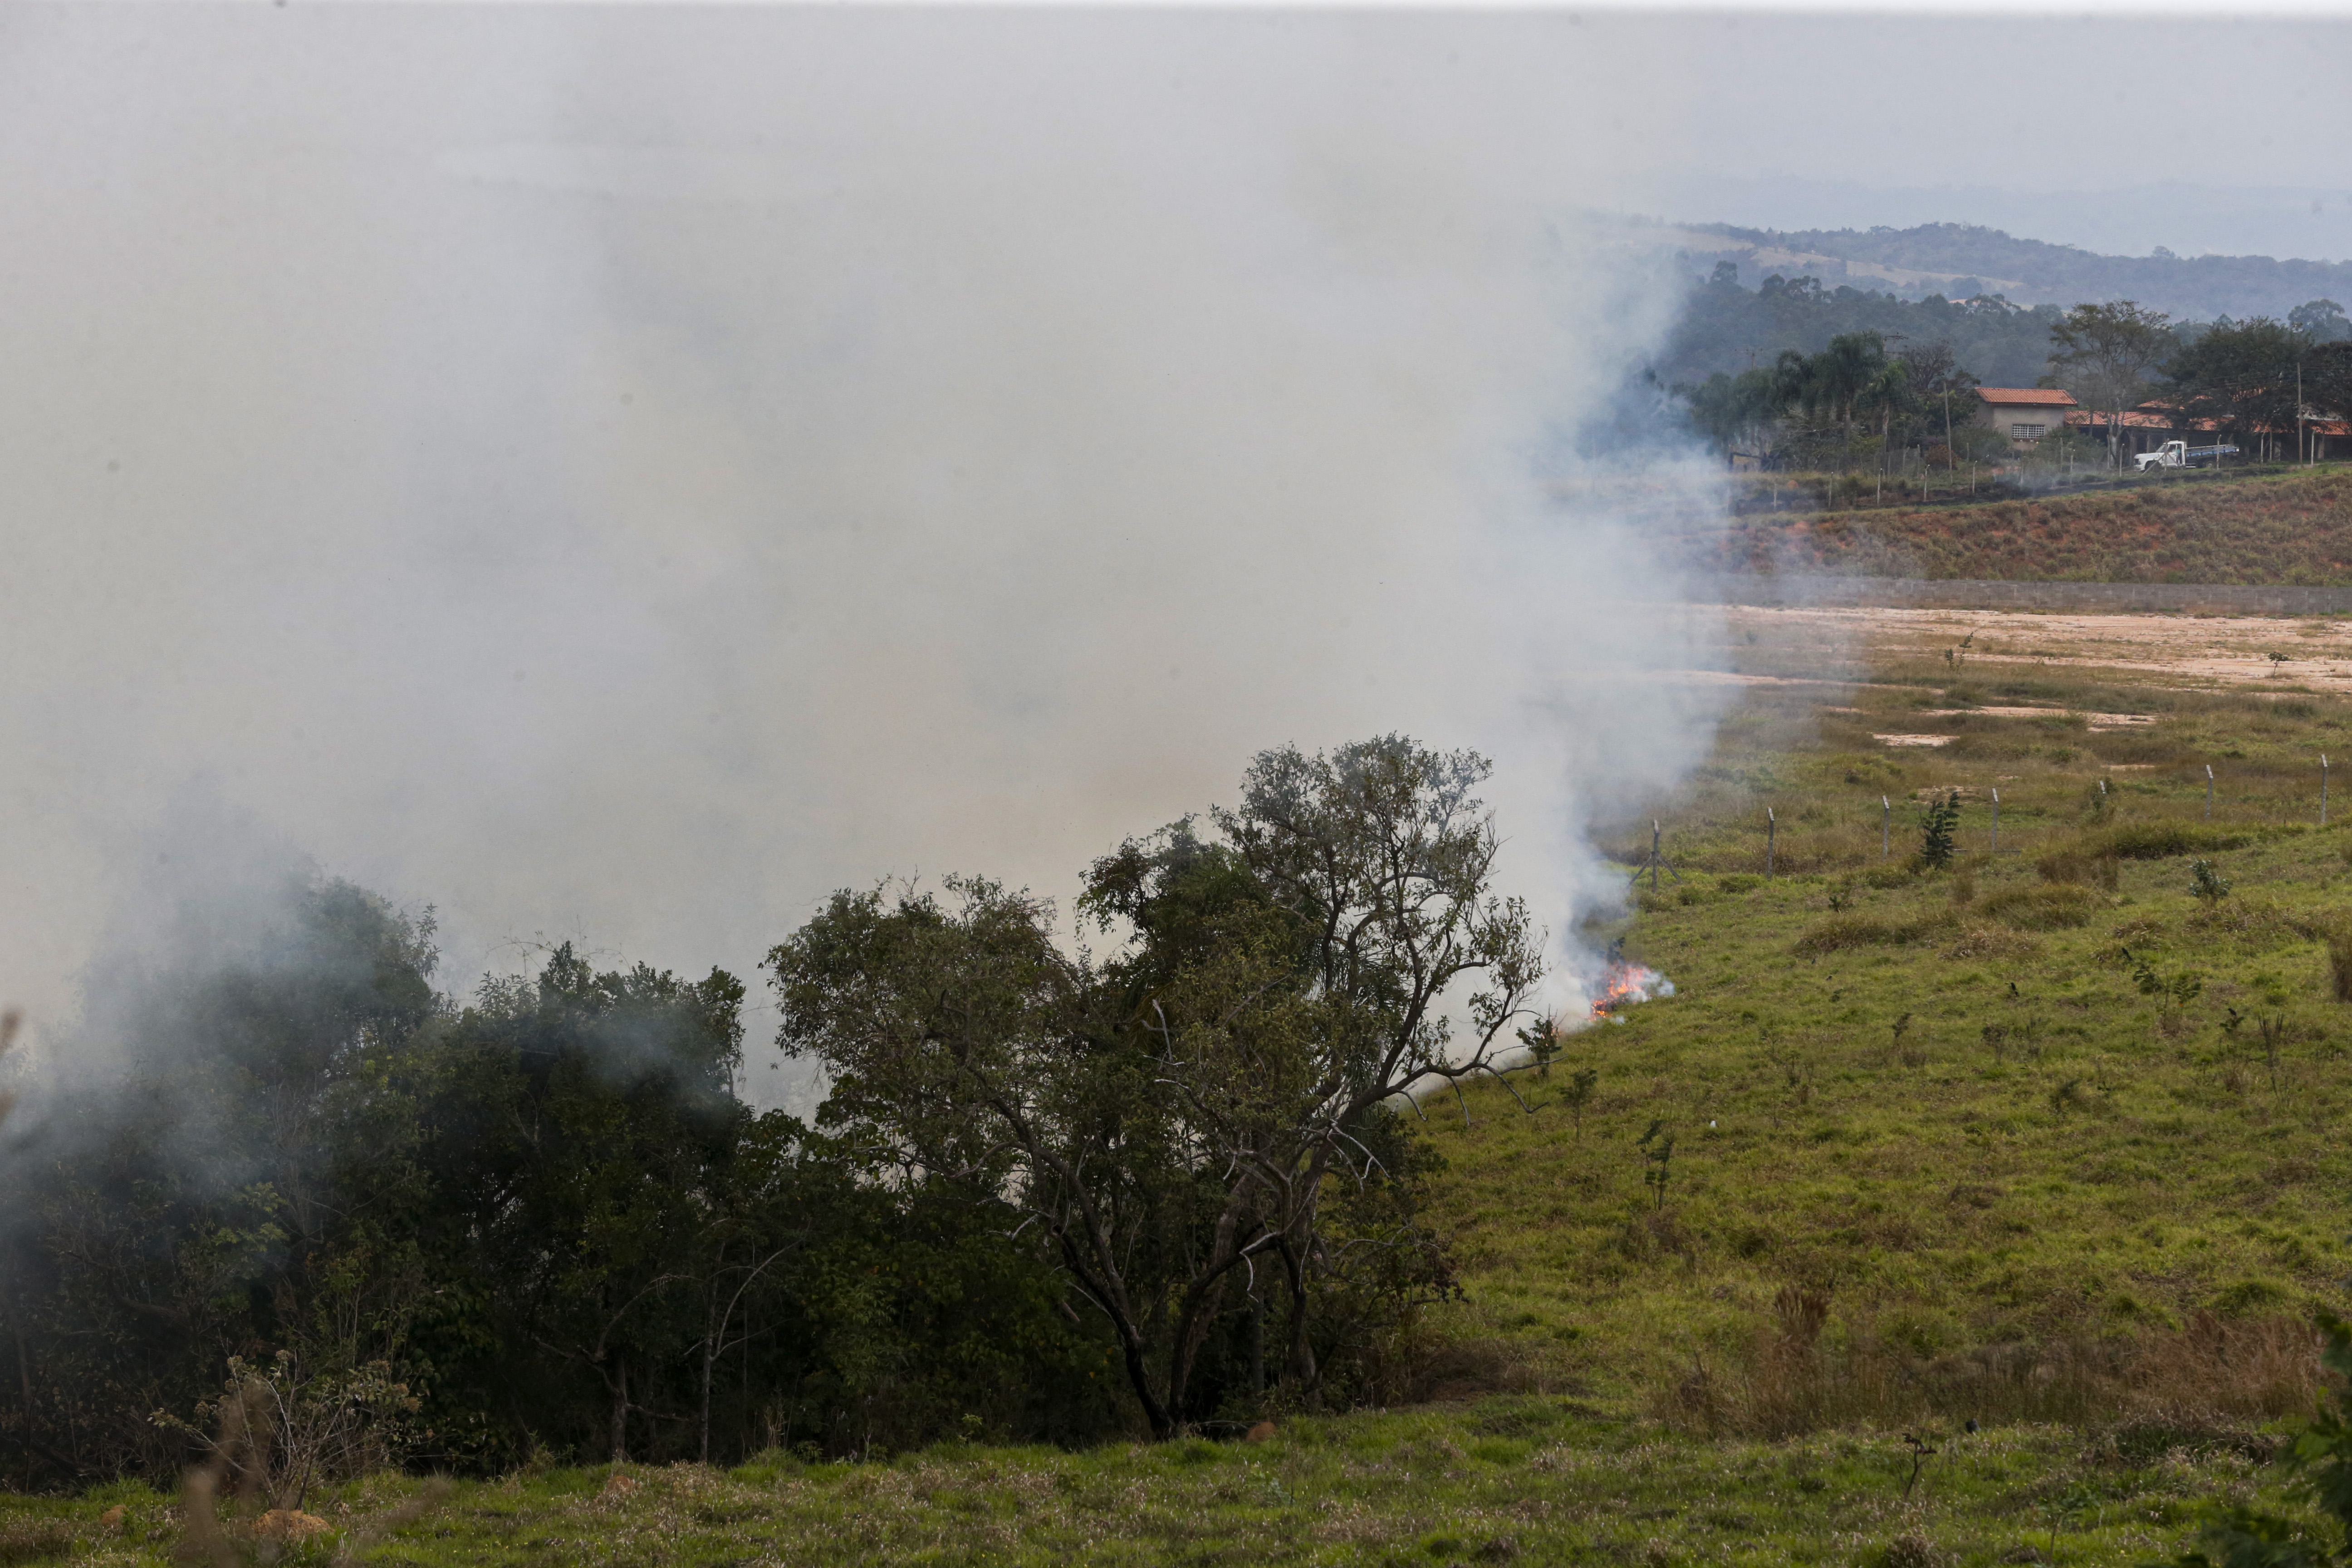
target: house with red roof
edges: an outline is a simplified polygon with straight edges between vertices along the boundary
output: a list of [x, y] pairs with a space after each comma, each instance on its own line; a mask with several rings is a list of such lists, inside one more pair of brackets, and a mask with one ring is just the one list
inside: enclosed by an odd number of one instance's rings
[[[2182, 439], [2193, 446], [2236, 438], [2223, 421], [2210, 417], [2191, 417], [2167, 402], [2149, 401], [2113, 417], [2116, 444], [2125, 458], [2157, 449], [2169, 440]], [[2274, 426], [2257, 420], [2244, 428], [2273, 458], [2300, 453], [2313, 461], [2326, 461], [2352, 447], [2352, 421], [2321, 414], [2294, 425]], [[2107, 439], [2111, 416], [2104, 411], [2076, 410], [2067, 416], [2067, 423], [2080, 433], [2104, 444]]]
[[2066, 425], [2069, 413], [2079, 406], [2074, 396], [2060, 389], [1979, 387], [1975, 392], [1979, 400], [1978, 421], [2007, 436], [2017, 448], [2022, 451]]

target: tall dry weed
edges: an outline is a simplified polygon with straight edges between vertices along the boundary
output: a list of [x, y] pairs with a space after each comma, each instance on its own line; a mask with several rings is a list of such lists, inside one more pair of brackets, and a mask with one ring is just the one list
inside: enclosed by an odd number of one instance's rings
[[[335, 1532], [330, 1521], [303, 1510], [304, 1491], [316, 1477], [311, 1456], [296, 1453], [290, 1470], [283, 1448], [301, 1449], [307, 1436], [288, 1425], [280, 1389], [263, 1377], [245, 1376], [211, 1406], [217, 1424], [205, 1459], [183, 1473], [180, 1537], [173, 1556], [184, 1568], [268, 1568], [310, 1541]], [[413, 1498], [362, 1518], [344, 1532], [329, 1561], [339, 1566], [363, 1563], [402, 1528], [438, 1510], [454, 1489], [446, 1479], [434, 1478]], [[223, 1520], [223, 1499], [229, 1502], [228, 1518]]]
[[2126, 1422], [2182, 1431], [2214, 1431], [2309, 1411], [2322, 1388], [2321, 1338], [2309, 1323], [2282, 1316], [2231, 1321], [2200, 1312], [2181, 1330], [2147, 1332], [2124, 1342], [2077, 1340], [1985, 1346], [1936, 1357], [1916, 1354], [1863, 1326], [1830, 1334], [1826, 1298], [1790, 1287], [1776, 1297], [1773, 1317], [1735, 1365], [1694, 1367], [1659, 1399], [1659, 1413], [1669, 1424], [1704, 1436], [1779, 1439], [1848, 1425], [1895, 1426], [1938, 1420], [2095, 1426]]
[[2352, 1003], [2352, 922], [2339, 921], [2327, 931], [2326, 938], [2330, 967], [2333, 994], [2338, 1003]]

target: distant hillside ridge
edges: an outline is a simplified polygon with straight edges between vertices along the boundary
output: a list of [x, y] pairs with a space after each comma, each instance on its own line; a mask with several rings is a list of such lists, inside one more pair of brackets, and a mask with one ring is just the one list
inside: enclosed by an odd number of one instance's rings
[[1700, 564], [1728, 573], [2037, 582], [2309, 585], [2352, 585], [2352, 470], [2334, 468], [2229, 481], [2146, 485], [2129, 489], [1966, 505], [1736, 518]]
[[1939, 223], [1905, 228], [1778, 231], [1708, 223], [1681, 226], [1685, 247], [1696, 256], [1733, 259], [1750, 286], [1772, 272], [1819, 277], [1825, 282], [1893, 290], [1909, 298], [2000, 293], [2014, 303], [2070, 305], [2084, 300], [2130, 299], [2185, 320], [2284, 315], [2297, 305], [2324, 297], [2352, 306], [2352, 262], [2221, 255], [2178, 256], [2161, 247], [2147, 257], [2107, 256], [1972, 225]]

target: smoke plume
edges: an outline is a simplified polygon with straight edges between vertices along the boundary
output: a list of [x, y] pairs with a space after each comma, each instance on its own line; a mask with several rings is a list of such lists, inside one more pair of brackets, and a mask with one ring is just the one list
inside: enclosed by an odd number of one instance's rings
[[[445, 983], [458, 987], [541, 933], [689, 971], [751, 963], [834, 886], [972, 869], [1057, 895], [1108, 845], [1227, 795], [1255, 749], [1397, 731], [1493, 755], [1509, 880], [1561, 935], [1615, 895], [1584, 835], [1594, 815], [1674, 777], [1704, 750], [1721, 689], [1678, 682], [1709, 639], [1663, 543], [1711, 515], [1704, 472], [1581, 442], [1667, 317], [1670, 280], [1580, 216], [1635, 200], [1667, 112], [1660, 79], [1586, 41], [1573, 18], [202, 7], [12, 12], [0, 60], [0, 193], [7, 204], [0, 418], [13, 521], [0, 717], [12, 787], [0, 991], [51, 1027], [74, 1009], [73, 978], [153, 889], [158, 857], [218, 858], [215, 806], [340, 875], [439, 913]], [[209, 896], [264, 902], [281, 878], [229, 867]]]

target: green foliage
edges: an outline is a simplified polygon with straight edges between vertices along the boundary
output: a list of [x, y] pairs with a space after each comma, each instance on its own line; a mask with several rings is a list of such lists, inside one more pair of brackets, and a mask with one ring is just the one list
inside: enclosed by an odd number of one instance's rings
[[[953, 1441], [887, 1458], [819, 1464], [774, 1449], [737, 1467], [535, 1468], [500, 1479], [461, 1482], [418, 1519], [432, 1483], [386, 1476], [331, 1489], [310, 1503], [333, 1531], [289, 1563], [366, 1559], [370, 1518], [397, 1520], [373, 1560], [431, 1568], [501, 1568], [551, 1562], [657, 1562], [696, 1568], [774, 1558], [803, 1568], [978, 1562], [1014, 1568], [1139, 1568], [1274, 1561], [1325, 1568], [1370, 1563], [1552, 1563], [1656, 1558], [1675, 1561], [1813, 1561], [1833, 1539], [1861, 1563], [1931, 1541], [1948, 1562], [1993, 1563], [2028, 1542], [2074, 1568], [2127, 1568], [2150, 1558], [2149, 1536], [2177, 1537], [2195, 1497], [2228, 1489], [2274, 1501], [2237, 1447], [2192, 1429], [2153, 1433], [2178, 1450], [2117, 1457], [2108, 1439], [2044, 1424], [1921, 1433], [1944, 1452], [1929, 1460], [1906, 1503], [1901, 1496], [1911, 1457], [1895, 1432], [1858, 1429], [1769, 1440], [1699, 1440], [1596, 1413], [1585, 1398], [1517, 1394], [1336, 1416], [1286, 1416], [1263, 1442], [1097, 1445], [1074, 1450]], [[169, 1498], [131, 1483], [72, 1497], [0, 1500], [0, 1563], [54, 1558], [165, 1568], [188, 1543]]]
[[2031, 385], [2041, 372], [2047, 355], [2049, 329], [2062, 313], [2055, 305], [2023, 309], [1992, 295], [1953, 300], [1937, 297], [1916, 301], [1846, 285], [1826, 287], [1813, 277], [1767, 276], [1755, 289], [1741, 287], [1735, 272], [1718, 268], [1714, 276], [1695, 285], [1654, 367], [1660, 380], [1671, 384], [1702, 384], [1712, 374], [1739, 376], [1756, 354], [1769, 361], [1787, 351], [1808, 356], [1825, 351], [1833, 338], [1867, 332], [1921, 345], [1948, 343], [1958, 365], [1990, 384]]
[[2188, 416], [2217, 426], [2223, 438], [2252, 450], [2258, 428], [2294, 430], [2305, 389], [2299, 373], [2314, 344], [2286, 323], [2265, 316], [2234, 322], [2225, 317], [2190, 337], [2164, 366], [2166, 400], [2179, 406]]
[[1958, 792], [1948, 792], [1942, 800], [1930, 802], [1921, 816], [1920, 828], [1921, 833], [1920, 863], [1928, 869], [1940, 869], [1949, 866], [1957, 851], [1957, 829], [1959, 817], [1959, 806]]
[[2231, 891], [2231, 882], [2219, 872], [2210, 860], [2200, 858], [2193, 862], [2190, 892], [2210, 909], [2216, 905]]
[[[1409, 1168], [1384, 1157], [1397, 1100], [1422, 1086], [1496, 1075], [1498, 1044], [1547, 1026], [1528, 1004], [1542, 967], [1524, 906], [1490, 891], [1497, 836], [1473, 792], [1488, 768], [1472, 753], [1439, 754], [1394, 735], [1311, 758], [1289, 748], [1260, 754], [1210, 842], [1187, 819], [1096, 862], [1081, 908], [1106, 931], [1124, 927], [1132, 939], [1099, 969], [1061, 952], [1043, 905], [983, 881], [950, 882], [951, 907], [923, 892], [845, 892], [768, 958], [782, 1006], [782, 1047], [823, 1062], [835, 1087], [822, 1120], [843, 1135], [996, 1205], [1115, 1334], [1133, 1394], [1155, 1435], [1171, 1436], [1214, 1405], [1196, 1381], [1213, 1339], [1245, 1316], [1255, 1342], [1268, 1310], [1281, 1311], [1278, 1383], [1290, 1399], [1319, 1398], [1330, 1340], [1318, 1340], [1318, 1305], [1346, 1248], [1325, 1198], [1335, 1181], [1388, 1215], [1397, 1268], [1358, 1271], [1358, 1281], [1386, 1280], [1391, 1316], [1445, 1287], [1442, 1258], [1410, 1228]], [[1471, 1038], [1457, 1047], [1443, 997], [1461, 984]], [[1360, 1320], [1381, 1293], [1357, 1291]]]
[[52, 1485], [94, 1471], [168, 1474], [217, 1424], [222, 1378], [264, 1391], [278, 1455], [310, 1454], [329, 1475], [406, 1455], [435, 1468], [495, 1468], [533, 1455], [741, 1455], [774, 1440], [834, 1448], [905, 1444], [970, 1411], [996, 1429], [1072, 1440], [1118, 1426], [1102, 1336], [1065, 1318], [1055, 1280], [967, 1206], [736, 1099], [741, 986], [722, 972], [695, 983], [641, 966], [599, 973], [565, 946], [535, 976], [490, 980], [465, 1007], [431, 994], [429, 928], [355, 889], [328, 882], [291, 891], [275, 933], [250, 952], [133, 985], [125, 1073], [47, 1107], [47, 1125], [87, 1130], [23, 1173], [17, 1222], [0, 1239], [0, 1341], [23, 1350], [22, 1375], [0, 1386], [16, 1444], [0, 1459], [19, 1479]]
[[2202, 993], [2203, 984], [2200, 976], [2184, 969], [2168, 975], [2162, 973], [2147, 955], [2136, 955], [2126, 947], [2121, 950], [2125, 962], [2130, 965], [2134, 982], [2140, 994], [2156, 1000], [2160, 1007], [2181, 1007], [2195, 1000]]
[[2068, 387], [2084, 405], [2114, 414], [2135, 407], [2146, 397], [2152, 371], [2174, 348], [2167, 313], [2145, 309], [2131, 300], [2076, 305], [2051, 327], [2050, 374], [2042, 384]]

